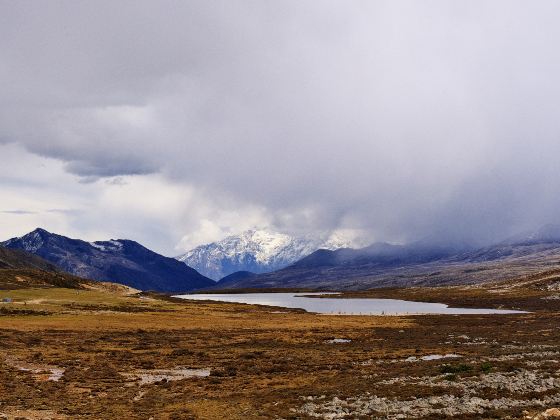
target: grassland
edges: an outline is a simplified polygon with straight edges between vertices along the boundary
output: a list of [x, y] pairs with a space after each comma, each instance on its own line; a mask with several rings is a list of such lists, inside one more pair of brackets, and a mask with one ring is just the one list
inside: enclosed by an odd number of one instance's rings
[[163, 296], [134, 294], [129, 290], [45, 288], [24, 288], [0, 291], [0, 297], [10, 297], [14, 302], [0, 305], [0, 412], [9, 418], [127, 419], [368, 418], [532, 418], [546, 409], [560, 405], [560, 381], [558, 371], [560, 356], [560, 319], [554, 287], [538, 281], [518, 287], [503, 284], [487, 288], [395, 289], [368, 292], [372, 295], [423, 300], [446, 300], [452, 304], [525, 308], [536, 312], [516, 315], [422, 316], [411, 317], [325, 316], [262, 306], [174, 300]]

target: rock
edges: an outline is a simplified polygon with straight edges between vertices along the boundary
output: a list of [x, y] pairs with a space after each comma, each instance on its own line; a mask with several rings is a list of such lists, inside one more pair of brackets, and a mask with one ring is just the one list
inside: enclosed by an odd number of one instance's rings
[[534, 417], [535, 420], [549, 419], [560, 418], [560, 409], [556, 408], [551, 408], [546, 410]]

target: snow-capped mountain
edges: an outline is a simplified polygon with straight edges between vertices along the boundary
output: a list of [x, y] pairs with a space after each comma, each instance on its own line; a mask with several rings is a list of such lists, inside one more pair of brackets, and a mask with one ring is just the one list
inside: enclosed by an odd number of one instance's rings
[[297, 238], [284, 234], [259, 230], [250, 230], [237, 235], [230, 236], [220, 241], [199, 246], [175, 258], [185, 263], [207, 277], [217, 280], [237, 271], [248, 271], [256, 273], [270, 272], [287, 266], [319, 249], [327, 249], [332, 250], [351, 246], [351, 242], [340, 235], [333, 234], [318, 238], [305, 237]]

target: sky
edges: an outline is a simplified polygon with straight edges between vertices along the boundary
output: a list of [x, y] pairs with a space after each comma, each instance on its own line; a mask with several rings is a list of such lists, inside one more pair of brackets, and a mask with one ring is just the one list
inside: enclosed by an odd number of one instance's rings
[[19, 236], [39, 226], [60, 234], [91, 240], [128, 237], [168, 256], [255, 227], [296, 235], [343, 232], [358, 243], [381, 241], [400, 243], [426, 238], [484, 244], [548, 223], [560, 223], [560, 50], [559, 1], [404, 1], [216, 0], [192, 1], [0, 1], [0, 239]]

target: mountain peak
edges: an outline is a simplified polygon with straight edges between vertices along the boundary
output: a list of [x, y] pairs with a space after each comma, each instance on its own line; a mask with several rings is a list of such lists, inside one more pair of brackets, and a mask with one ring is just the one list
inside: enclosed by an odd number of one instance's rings
[[35, 234], [47, 235], [51, 235], [52, 234], [48, 231], [42, 228], [39, 227], [37, 228], [31, 232], [26, 235], [30, 235]]
[[52, 234], [44, 229], [40, 228], [36, 228], [36, 229], [20, 237], [13, 238], [3, 243], [4, 246], [9, 247], [13, 246], [14, 244], [18, 244], [17, 248], [19, 248], [28, 252], [34, 253], [42, 247], [44, 246], [45, 242]]
[[26, 251], [41, 257], [67, 272], [82, 277], [94, 280], [115, 282], [127, 285], [142, 290], [151, 290], [175, 292], [185, 291], [214, 285], [211, 280], [201, 275], [192, 268], [173, 259], [158, 254], [131, 240], [115, 240], [91, 242], [69, 238], [48, 232], [43, 229], [39, 228], [19, 238], [13, 238], [1, 244], [8, 248]]
[[324, 235], [320, 237], [296, 237], [281, 233], [259, 229], [250, 229], [236, 235], [231, 235], [219, 241], [199, 246], [175, 258], [194, 268], [206, 276], [217, 280], [238, 271], [248, 271], [256, 273], [269, 272], [289, 265], [303, 257], [321, 248], [332, 249], [346, 247], [350, 244], [339, 236], [333, 235]]

